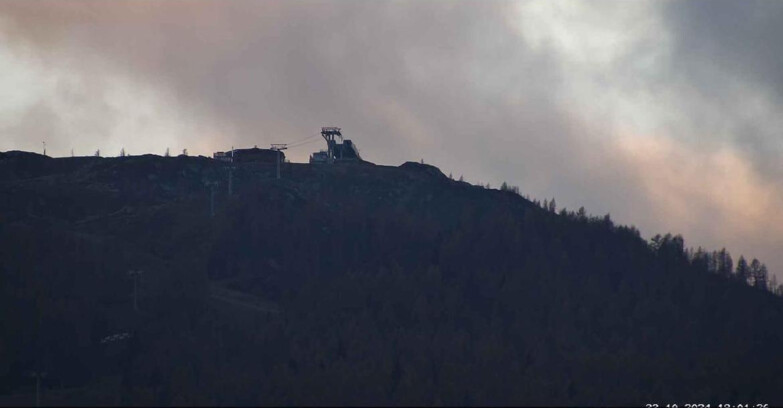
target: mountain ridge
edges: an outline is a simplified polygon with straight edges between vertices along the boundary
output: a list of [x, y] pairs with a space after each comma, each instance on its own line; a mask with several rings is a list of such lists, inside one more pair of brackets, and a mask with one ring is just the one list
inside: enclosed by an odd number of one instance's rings
[[[781, 402], [783, 355], [777, 351], [783, 336], [783, 301], [778, 297], [721, 275], [686, 251], [680, 238], [669, 235], [647, 243], [633, 227], [615, 226], [610, 218], [547, 210], [511, 191], [492, 190], [448, 178], [436, 167], [410, 161], [396, 167], [363, 162], [330, 165], [285, 164], [277, 181], [273, 164], [249, 163], [234, 168], [204, 157], [49, 158], [24, 152], [0, 152], [0, 262], [5, 320], [1, 395], [30, 391], [24, 372], [42, 368], [50, 373], [48, 386], [87, 387], [91, 401], [136, 404], [494, 404], [617, 405], [655, 402]], [[135, 334], [114, 351], [99, 342], [109, 334], [126, 331]], [[133, 283], [127, 271], [142, 269], [138, 312], [132, 309]], [[244, 313], [242, 305], [267, 305]], [[74, 394], [60, 401], [81, 402]]]

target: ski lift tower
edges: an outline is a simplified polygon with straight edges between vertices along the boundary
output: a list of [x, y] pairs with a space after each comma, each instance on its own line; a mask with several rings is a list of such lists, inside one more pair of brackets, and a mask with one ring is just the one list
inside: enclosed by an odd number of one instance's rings
[[287, 149], [287, 144], [271, 144], [271, 150], [276, 151], [277, 153], [277, 159], [276, 178], [280, 180], [280, 169], [281, 155], [281, 151]]
[[341, 129], [337, 127], [322, 127], [321, 136], [326, 140], [327, 144], [328, 163], [333, 163], [335, 158], [336, 150], [336, 138], [339, 138], [342, 143], [343, 137], [341, 133]]

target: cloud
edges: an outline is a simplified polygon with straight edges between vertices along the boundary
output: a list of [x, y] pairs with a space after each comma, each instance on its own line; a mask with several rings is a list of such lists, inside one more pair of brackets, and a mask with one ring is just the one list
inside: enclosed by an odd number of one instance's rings
[[[778, 3], [760, 2], [748, 7], [726, 2], [629, 2], [527, 1], [523, 2], [307, 1], [88, 1], [3, 1], [0, 10], [0, 66], [17, 76], [12, 80], [0, 79], [0, 90], [13, 90], [15, 102], [0, 102], [2, 149], [18, 148], [37, 149], [43, 133], [54, 150], [67, 155], [67, 149], [140, 152], [187, 148], [192, 153], [208, 154], [224, 148], [301, 140], [327, 125], [341, 126], [370, 161], [392, 164], [421, 159], [475, 182], [508, 181], [535, 197], [556, 197], [560, 204], [613, 215], [619, 222], [636, 224], [646, 233], [681, 231], [692, 245], [722, 246], [766, 260], [773, 269], [783, 270], [783, 260], [777, 254], [783, 231], [763, 224], [783, 196], [777, 181], [783, 172], [780, 156], [782, 54], [776, 46], [782, 18]], [[292, 160], [303, 161], [321, 145], [317, 143], [290, 150]]]
[[700, 95], [700, 101], [708, 104], [720, 117], [693, 118], [697, 125], [706, 129], [715, 128], [714, 122], [723, 126], [718, 130], [721, 137], [751, 155], [754, 164], [762, 175], [771, 179], [783, 176], [780, 158], [783, 153], [783, 141], [781, 137], [782, 121], [779, 114], [783, 106], [783, 54], [780, 50], [779, 39], [783, 34], [783, 4], [779, 2], [749, 1], [740, 3], [720, 0], [713, 2], [667, 2], [661, 11], [668, 29], [677, 40], [674, 49], [673, 69], [678, 73], [678, 81], [689, 86], [693, 93]]
[[768, 262], [778, 265], [783, 259], [776, 250], [783, 242], [783, 215], [777, 210], [783, 193], [780, 186], [761, 177], [742, 153], [728, 147], [709, 153], [695, 150], [681, 143], [664, 138], [642, 138], [630, 136], [618, 140], [615, 146], [617, 156], [626, 161], [624, 166], [636, 183], [639, 190], [634, 196], [645, 197], [651, 210], [647, 215], [648, 220], [639, 220], [648, 225], [656, 225], [659, 231], [681, 231], [688, 237], [698, 237], [699, 244], [711, 248], [726, 246], [738, 253], [764, 258]]

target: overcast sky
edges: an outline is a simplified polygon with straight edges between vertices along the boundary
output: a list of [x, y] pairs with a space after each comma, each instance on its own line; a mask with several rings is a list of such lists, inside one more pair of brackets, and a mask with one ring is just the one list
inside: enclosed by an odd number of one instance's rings
[[[521, 192], [540, 199], [555, 197], [560, 207], [579, 208], [639, 227], [645, 237], [666, 232], [683, 233], [687, 246], [726, 247], [736, 256], [757, 257], [783, 278], [783, 160], [783, 2], [763, 1], [360, 1], [4, 1], [0, 1], [0, 150], [41, 151], [44, 140], [51, 156], [116, 154], [124, 147], [130, 154], [174, 152], [209, 155], [214, 151], [297, 141], [317, 134], [321, 126], [340, 126], [368, 161], [393, 165], [420, 158], [470, 182], [519, 185]], [[311, 152], [323, 147], [318, 141], [286, 152], [292, 161], [306, 161]]]

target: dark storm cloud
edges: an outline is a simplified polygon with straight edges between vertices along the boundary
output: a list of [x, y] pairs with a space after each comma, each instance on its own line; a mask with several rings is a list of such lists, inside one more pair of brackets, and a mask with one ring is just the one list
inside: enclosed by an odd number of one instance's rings
[[[779, 41], [783, 36], [783, 3], [771, 1], [737, 1], [720, 0], [708, 1], [664, 2], [661, 6], [663, 18], [675, 39], [673, 51], [673, 70], [679, 73], [680, 80], [714, 103], [731, 119], [731, 138], [734, 145], [752, 155], [755, 164], [765, 176], [777, 178], [783, 175], [780, 158], [783, 153], [783, 133], [779, 127], [773, 126], [755, 115], [742, 116], [737, 114], [737, 108], [752, 102], [750, 97], [759, 95], [773, 105], [774, 115], [778, 116], [783, 104], [783, 52]], [[734, 92], [736, 87], [742, 89], [753, 88], [751, 95]], [[702, 123], [704, 129], [710, 129], [710, 123]]]
[[[756, 83], [765, 88], [769, 88], [775, 97], [783, 99], [783, 56], [779, 41], [783, 36], [783, 3], [753, 0], [740, 2], [725, 0], [710, 1], [668, 2], [662, 3], [664, 19], [676, 38], [675, 52], [678, 56], [679, 66], [693, 74], [704, 74], [712, 67]], [[714, 88], [714, 78], [703, 76], [703, 82], [698, 87], [708, 92]], [[698, 75], [693, 75], [688, 81], [698, 81]]]

